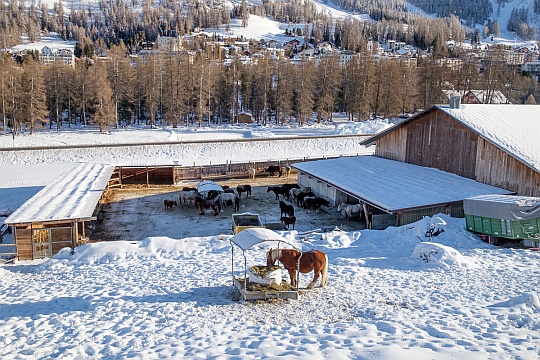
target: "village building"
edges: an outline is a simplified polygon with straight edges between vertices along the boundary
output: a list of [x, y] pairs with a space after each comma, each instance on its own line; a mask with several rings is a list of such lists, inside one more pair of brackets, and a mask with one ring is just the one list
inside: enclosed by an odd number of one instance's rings
[[173, 36], [158, 36], [156, 43], [158, 49], [163, 51], [170, 52], [178, 52], [184, 49], [183, 44], [183, 42], [181, 38]]
[[39, 60], [43, 65], [47, 65], [53, 63], [57, 61], [61, 61], [67, 65], [71, 66], [75, 66], [75, 58], [73, 50], [69, 49], [54, 49], [54, 50], [47, 46], [44, 46], [39, 52]]
[[522, 71], [527, 72], [535, 76], [540, 76], [540, 60], [537, 60], [533, 61], [524, 63], [522, 67]]
[[462, 104], [511, 104], [507, 98], [501, 91], [497, 90], [485, 91], [487, 90], [443, 90], [444, 97], [443, 102], [448, 104], [453, 96], [459, 96]]

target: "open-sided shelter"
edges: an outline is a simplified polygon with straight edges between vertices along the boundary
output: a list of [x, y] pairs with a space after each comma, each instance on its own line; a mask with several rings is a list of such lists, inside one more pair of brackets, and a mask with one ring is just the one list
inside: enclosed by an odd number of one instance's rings
[[58, 252], [61, 248], [68, 247], [75, 248], [78, 240], [86, 237], [85, 232], [85, 223], [96, 219], [93, 214], [114, 170], [114, 166], [98, 164], [79, 163], [47, 185], [15, 211], [4, 222], [13, 228], [17, 257], [21, 260], [29, 260], [50, 257]]
[[334, 205], [342, 203], [363, 204], [363, 215], [367, 225], [374, 229], [383, 229], [389, 226], [399, 226], [420, 220], [425, 216], [432, 216], [438, 213], [447, 213], [455, 217], [463, 217], [463, 199], [484, 194], [510, 194], [511, 192], [447, 172], [374, 156], [366, 155], [292, 164], [298, 171], [298, 185], [310, 187], [315, 193], [329, 198]]

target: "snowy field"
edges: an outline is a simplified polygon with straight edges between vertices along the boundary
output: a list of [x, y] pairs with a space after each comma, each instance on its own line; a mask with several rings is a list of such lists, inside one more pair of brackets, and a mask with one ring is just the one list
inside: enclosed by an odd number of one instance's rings
[[[540, 355], [540, 304], [538, 288], [540, 253], [529, 250], [500, 248], [484, 243], [466, 230], [464, 220], [440, 215], [412, 224], [383, 231], [367, 230], [302, 233], [291, 231], [279, 232], [289, 241], [306, 250], [317, 248], [329, 256], [329, 282], [326, 288], [302, 292], [299, 300], [242, 303], [232, 285], [230, 235], [217, 233], [206, 237], [174, 238], [158, 236], [114, 242], [89, 244], [78, 247], [73, 256], [66, 249], [49, 260], [25, 261], [0, 267], [0, 359], [154, 359], [158, 358], [221, 359], [267, 358], [278, 359], [538, 359]], [[18, 164], [0, 166], [0, 209], [20, 206], [22, 199], [46, 184], [70, 165], [55, 162], [36, 164], [29, 158]], [[79, 142], [76, 135], [40, 134], [15, 138], [26, 146]], [[106, 139], [119, 143], [139, 141], [132, 131], [126, 138], [119, 131], [104, 135], [84, 135], [89, 144]], [[249, 251], [248, 266], [263, 264], [268, 244]], [[223, 136], [222, 128], [207, 131], [185, 131], [201, 140]], [[309, 135], [310, 130], [267, 128], [267, 135], [288, 131], [290, 136]], [[427, 243], [425, 233], [432, 223], [445, 231]], [[244, 136], [253, 137], [253, 128], [237, 128]], [[1, 147], [10, 147], [9, 136], [0, 136]], [[263, 151], [272, 153], [281, 151], [277, 142]], [[114, 164], [115, 155], [112, 151], [102, 162]], [[170, 136], [175, 130], [161, 128], [159, 136]], [[305, 287], [312, 278], [302, 274], [300, 285]], [[212, 156], [195, 152], [189, 160]], [[139, 129], [142, 138], [153, 141], [145, 130]], [[336, 127], [327, 127], [325, 131], [336, 133]], [[234, 269], [243, 269], [243, 264], [236, 264]]]

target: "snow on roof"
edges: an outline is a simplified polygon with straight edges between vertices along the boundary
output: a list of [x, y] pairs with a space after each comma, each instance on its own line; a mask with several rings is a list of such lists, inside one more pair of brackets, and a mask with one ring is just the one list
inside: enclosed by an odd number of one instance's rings
[[14, 224], [34, 222], [43, 222], [59, 220], [84, 219], [90, 219], [114, 169], [115, 166], [99, 164], [79, 163], [61, 175], [31, 198], [15, 211], [6, 219], [5, 223], [10, 224]]
[[469, 197], [486, 194], [511, 194], [511, 192], [450, 173], [439, 170], [368, 155], [353, 157], [344, 157], [335, 159], [306, 162], [293, 164], [294, 168], [325, 181], [351, 195], [359, 198], [390, 212], [395, 212], [399, 210], [460, 201]]
[[[467, 91], [463, 90], [455, 91], [457, 90], [442, 90], [445, 95], [448, 99], [452, 96], [458, 95], [462, 97], [470, 92], [482, 103], [484, 104], [487, 91], [481, 90], [471, 90]], [[501, 91], [495, 90], [490, 93], [491, 98], [490, 100], [490, 104], [509, 104], [508, 100]]]
[[540, 197], [535, 197], [504, 195], [499, 195], [492, 194], [488, 195], [482, 195], [464, 199], [464, 210], [466, 215], [471, 215], [487, 217], [497, 219], [502, 219], [518, 221], [532, 219], [540, 217]]
[[540, 141], [538, 135], [540, 132], [540, 106], [536, 105], [512, 105], [466, 104], [462, 104], [460, 108], [451, 108], [448, 106], [436, 106], [441, 110], [449, 115], [487, 140], [532, 168], [536, 171], [540, 173]]
[[244, 251], [261, 242], [268, 241], [278, 241], [287, 242], [284, 238], [275, 232], [269, 229], [263, 228], [248, 228], [241, 231], [232, 237], [230, 241], [236, 245]]

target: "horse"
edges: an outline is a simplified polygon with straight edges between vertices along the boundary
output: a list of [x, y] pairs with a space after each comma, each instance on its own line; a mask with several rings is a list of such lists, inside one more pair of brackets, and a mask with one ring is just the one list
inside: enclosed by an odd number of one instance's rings
[[305, 197], [304, 200], [304, 206], [303, 206], [307, 214], [308, 212], [309, 214], [309, 210], [312, 206], [316, 211], [317, 213], [322, 205], [329, 207], [329, 201], [325, 199], [318, 197]]
[[292, 168], [288, 165], [285, 165], [283, 168], [287, 178], [288, 177], [289, 177], [291, 173]]
[[238, 193], [239, 197], [241, 197], [242, 193], [246, 192], [246, 198], [250, 197], [251, 199], [251, 194], [252, 190], [251, 185], [238, 185], [236, 189], [236, 190]]
[[296, 184], [282, 184], [281, 187], [285, 189], [286, 197], [288, 201], [290, 198], [290, 190], [294, 188], [300, 189], [300, 186]]
[[256, 170], [255, 168], [249, 168], [248, 171], [248, 175], [249, 179], [254, 180], [255, 180]]
[[200, 196], [195, 197], [195, 201], [197, 204], [199, 212], [199, 215], [204, 215], [205, 208], [206, 209], [212, 209], [214, 212], [214, 216], [219, 215], [217, 214], [221, 211], [220, 198], [219, 200], [220, 196], [219, 194], [216, 198], [212, 199], [206, 200]]
[[214, 199], [222, 193], [222, 191], [216, 190], [209, 190], [207, 194], [206, 199], [209, 200]]
[[283, 173], [283, 171], [280, 166], [272, 165], [266, 169], [266, 172], [268, 172], [270, 177], [274, 176], [275, 173], [278, 173], [279, 175], [279, 177], [281, 177]]
[[273, 266], [277, 260], [281, 262], [286, 270], [288, 270], [291, 281], [291, 286], [296, 287], [297, 285], [296, 272], [298, 270], [302, 273], [314, 272], [313, 281], [306, 287], [310, 289], [315, 286], [320, 276], [321, 278], [320, 287], [326, 287], [328, 275], [328, 258], [326, 254], [318, 250], [313, 250], [306, 252], [302, 252], [292, 249], [270, 249], [267, 253], [267, 266]]
[[358, 214], [358, 217], [360, 217], [360, 213], [363, 209], [361, 204], [354, 204], [354, 205], [343, 203], [338, 206], [337, 211], [340, 212], [344, 211], [345, 213], [345, 217], [346, 219], [350, 219], [353, 215], [354, 214]]
[[164, 200], [164, 204], [165, 210], [172, 210], [173, 206], [178, 206], [176, 201], [170, 200]]
[[301, 188], [298, 186], [296, 187], [292, 187], [289, 192], [289, 198], [288, 198], [292, 203], [296, 202], [297, 197], [299, 193], [305, 192], [307, 193], [311, 191], [311, 188], [307, 187]]
[[239, 198], [238, 194], [225, 192], [220, 195], [220, 199], [223, 207], [226, 207], [228, 202], [230, 201], [231, 202], [233, 207], [233, 211], [239, 211], [239, 206], [240, 208], [239, 202]]
[[288, 230], [291, 223], [294, 231], [294, 229], [296, 220], [296, 217], [295, 216], [285, 217], [282, 216], [280, 219], [284, 224], [284, 226], [285, 224]]
[[271, 186], [267, 188], [267, 192], [273, 191], [276, 197], [276, 198], [274, 199], [279, 200], [279, 194], [283, 195], [286, 199], [287, 195], [287, 190], [284, 188], [280, 186]]
[[198, 193], [196, 190], [190, 190], [188, 191], [181, 191], [179, 195], [179, 201], [181, 206], [183, 207], [183, 204], [189, 203], [188, 205], [195, 202], [195, 198], [200, 195]]
[[304, 200], [304, 198], [308, 196], [313, 197], [315, 197], [315, 194], [311, 191], [307, 191], [309, 192], [301, 192], [297, 195], [296, 199], [297, 203], [297, 206], [303, 206]]
[[294, 207], [291, 205], [289, 205], [284, 202], [280, 200], [279, 203], [280, 208], [281, 212], [280, 216], [286, 215], [287, 216], [294, 216]]

